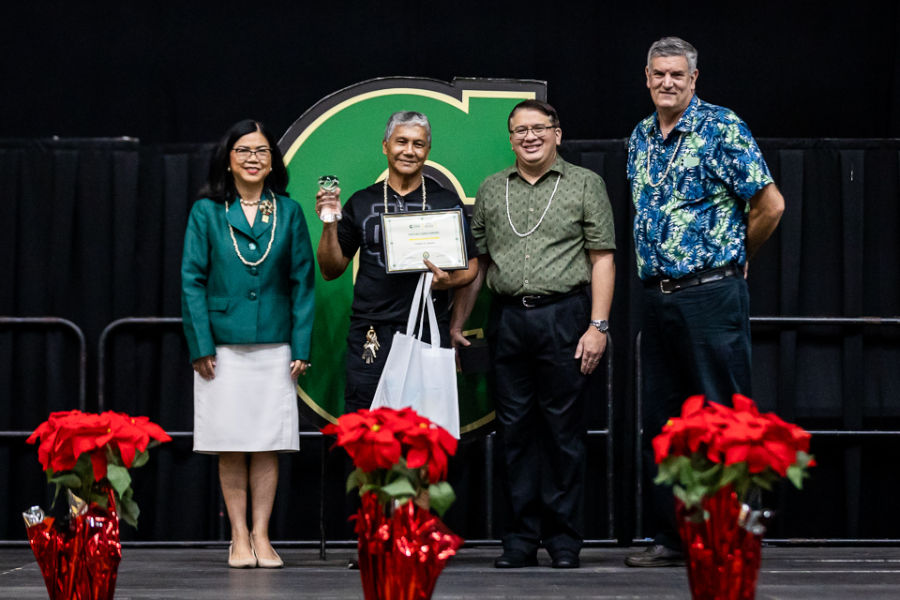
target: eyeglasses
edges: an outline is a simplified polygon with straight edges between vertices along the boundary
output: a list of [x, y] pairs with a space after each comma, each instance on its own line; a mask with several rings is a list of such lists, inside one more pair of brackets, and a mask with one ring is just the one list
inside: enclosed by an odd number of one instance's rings
[[521, 126], [509, 131], [516, 139], [524, 139], [530, 130], [536, 137], [543, 137], [549, 129], [556, 129], [556, 125], [547, 125], [540, 124], [530, 127]]
[[232, 150], [241, 162], [244, 162], [250, 159], [251, 155], [256, 157], [260, 162], [267, 162], [271, 155], [271, 149], [267, 147], [261, 147], [254, 150], [247, 147], [237, 147]]

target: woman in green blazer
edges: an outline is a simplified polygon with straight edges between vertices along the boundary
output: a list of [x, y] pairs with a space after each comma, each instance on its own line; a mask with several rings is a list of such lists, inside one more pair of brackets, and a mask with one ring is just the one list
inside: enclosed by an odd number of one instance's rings
[[[299, 424], [294, 381], [309, 368], [313, 308], [314, 263], [308, 231], [301, 207], [285, 195], [288, 175], [275, 140], [257, 121], [244, 120], [229, 128], [214, 152], [207, 182], [191, 211], [186, 231], [182, 264], [182, 308], [184, 329], [194, 370], [194, 451], [218, 454], [220, 482], [231, 525], [232, 542], [228, 562], [231, 567], [280, 567], [284, 564], [269, 542], [268, 527], [278, 479], [277, 453], [299, 450]], [[248, 489], [251, 508], [251, 526], [247, 524]]]

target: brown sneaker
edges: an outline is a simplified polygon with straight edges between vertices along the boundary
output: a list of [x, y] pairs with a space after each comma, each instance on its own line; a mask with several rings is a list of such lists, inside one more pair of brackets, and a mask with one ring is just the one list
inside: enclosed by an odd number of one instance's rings
[[684, 565], [684, 556], [682, 552], [659, 544], [653, 544], [644, 551], [630, 555], [624, 559], [625, 564], [630, 567], [671, 567]]

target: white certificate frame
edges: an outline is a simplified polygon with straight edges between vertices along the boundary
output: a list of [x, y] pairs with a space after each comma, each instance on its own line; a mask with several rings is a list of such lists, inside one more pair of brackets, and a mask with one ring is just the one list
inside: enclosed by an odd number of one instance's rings
[[466, 241], [463, 224], [463, 214], [460, 208], [449, 209], [390, 213], [381, 215], [381, 227], [385, 260], [385, 269], [387, 274], [420, 272], [428, 270], [423, 261], [424, 257], [443, 270], [455, 270], [468, 268]]

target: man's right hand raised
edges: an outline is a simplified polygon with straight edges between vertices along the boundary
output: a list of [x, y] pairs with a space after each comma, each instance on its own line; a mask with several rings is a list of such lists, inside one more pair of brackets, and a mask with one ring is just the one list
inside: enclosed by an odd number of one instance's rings
[[[333, 209], [334, 212], [340, 212], [341, 205], [340, 200], [340, 188], [337, 187], [329, 191], [319, 190], [316, 195], [316, 201], [315, 210], [321, 220], [322, 209], [327, 207]], [[330, 223], [323, 223], [324, 225], [328, 225]]]

